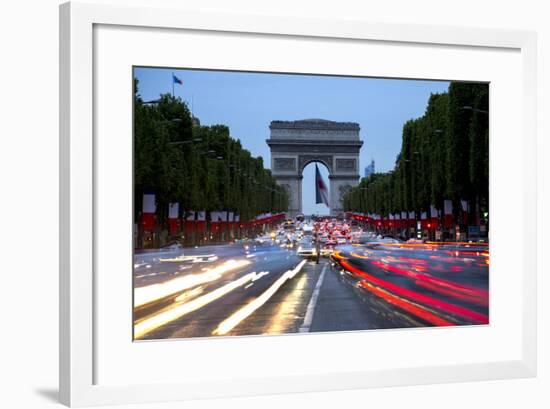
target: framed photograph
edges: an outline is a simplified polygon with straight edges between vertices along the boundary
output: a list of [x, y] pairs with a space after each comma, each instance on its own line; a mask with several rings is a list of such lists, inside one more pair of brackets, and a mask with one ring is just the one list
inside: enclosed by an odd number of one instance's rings
[[60, 397], [69, 406], [176, 400], [535, 376], [536, 372], [536, 234], [535, 35], [529, 32], [227, 14], [134, 7], [118, 7], [70, 2], [60, 7], [61, 158]]

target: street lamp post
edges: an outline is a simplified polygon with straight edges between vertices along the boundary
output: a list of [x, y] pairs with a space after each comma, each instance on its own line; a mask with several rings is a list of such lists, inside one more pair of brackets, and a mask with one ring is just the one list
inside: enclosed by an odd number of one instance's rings
[[200, 138], [196, 138], [191, 140], [180, 141], [168, 142], [169, 145], [187, 145], [195, 143], [202, 142], [202, 139]]
[[485, 110], [484, 110], [470, 106], [467, 105], [460, 108], [464, 110], [469, 110], [478, 113], [489, 114], [489, 111]]

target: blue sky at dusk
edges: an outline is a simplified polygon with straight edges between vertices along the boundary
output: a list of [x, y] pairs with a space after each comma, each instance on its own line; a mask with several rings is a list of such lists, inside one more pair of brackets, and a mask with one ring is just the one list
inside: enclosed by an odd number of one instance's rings
[[[223, 124], [228, 126], [233, 138], [240, 139], [243, 146], [255, 156], [263, 156], [265, 167], [270, 167], [270, 151], [265, 141], [269, 136], [269, 125], [272, 120], [295, 120], [311, 118], [320, 118], [335, 121], [358, 122], [361, 128], [360, 137], [364, 142], [360, 156], [361, 177], [365, 166], [374, 158], [377, 171], [387, 171], [393, 169], [396, 156], [400, 149], [402, 127], [406, 121], [423, 115], [431, 93], [439, 93], [448, 90], [449, 82], [365, 78], [252, 73], [219, 71], [181, 70], [157, 68], [135, 68], [135, 75], [139, 81], [139, 93], [145, 101], [156, 99], [162, 93], [172, 92], [172, 72], [183, 81], [183, 85], [175, 85], [175, 95], [185, 100], [203, 125]], [[304, 170], [303, 187], [303, 209], [305, 214], [328, 214], [327, 206], [315, 204], [314, 184], [315, 166], [311, 164]], [[320, 164], [319, 169], [328, 183], [328, 171]]]

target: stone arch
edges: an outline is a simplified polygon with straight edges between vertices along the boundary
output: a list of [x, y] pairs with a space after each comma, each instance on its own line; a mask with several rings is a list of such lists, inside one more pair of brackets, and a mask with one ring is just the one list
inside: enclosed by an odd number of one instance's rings
[[302, 174], [306, 166], [313, 162], [320, 162], [328, 168], [330, 184], [330, 215], [337, 215], [342, 212], [342, 187], [356, 185], [360, 179], [359, 172], [359, 153], [363, 143], [359, 137], [359, 124], [351, 122], [337, 122], [320, 119], [307, 119], [296, 121], [272, 121], [270, 125], [270, 137], [266, 142], [270, 148], [272, 174], [278, 183], [288, 188], [290, 199], [288, 216], [293, 217], [297, 214], [302, 212], [302, 189], [301, 184]]

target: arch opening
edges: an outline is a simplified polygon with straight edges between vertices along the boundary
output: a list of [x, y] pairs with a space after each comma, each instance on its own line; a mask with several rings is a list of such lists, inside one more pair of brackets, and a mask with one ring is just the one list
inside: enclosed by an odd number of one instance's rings
[[329, 167], [322, 161], [316, 160], [312, 160], [305, 164], [301, 173], [302, 177], [301, 186], [302, 197], [300, 198], [302, 205], [302, 211], [305, 216], [316, 215], [322, 216], [331, 214], [330, 202], [329, 200], [329, 207], [322, 203], [318, 204], [316, 202], [316, 164], [323, 181], [327, 188], [327, 195], [330, 199], [330, 185], [329, 181], [330, 171]]

